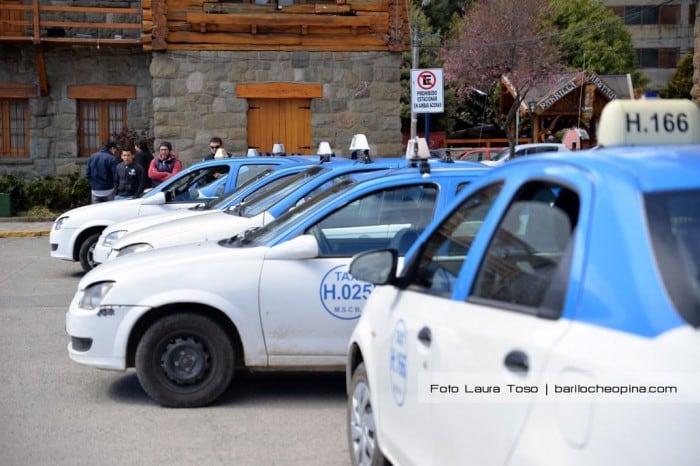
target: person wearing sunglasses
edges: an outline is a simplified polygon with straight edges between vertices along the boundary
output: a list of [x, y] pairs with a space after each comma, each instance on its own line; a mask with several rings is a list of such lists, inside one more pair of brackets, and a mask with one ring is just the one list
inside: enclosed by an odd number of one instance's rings
[[204, 161], [213, 159], [218, 158], [231, 157], [225, 150], [223, 146], [222, 139], [218, 137], [212, 137], [209, 142], [209, 153], [204, 156], [202, 160]]

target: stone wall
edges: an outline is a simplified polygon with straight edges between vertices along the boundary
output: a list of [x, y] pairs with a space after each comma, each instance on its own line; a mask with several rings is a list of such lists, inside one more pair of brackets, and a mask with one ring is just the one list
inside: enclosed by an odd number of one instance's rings
[[[0, 175], [7, 174], [31, 178], [37, 175], [56, 175], [82, 171], [87, 158], [78, 158], [77, 130], [78, 126], [76, 100], [67, 98], [68, 85], [134, 85], [137, 91], [137, 99], [127, 101], [127, 121], [129, 128], [138, 131], [144, 129], [152, 133], [152, 102], [151, 79], [148, 71], [151, 55], [136, 49], [124, 49], [85, 47], [47, 47], [44, 53], [50, 95], [29, 99], [30, 123], [30, 158], [0, 158]], [[0, 82], [38, 83], [35, 55], [32, 46], [16, 45], [0, 45]]]
[[401, 91], [399, 79], [401, 55], [376, 52], [188, 52], [175, 51], [164, 54], [154, 54], [150, 69], [153, 80], [153, 116], [156, 141], [167, 140], [173, 143], [174, 151], [186, 165], [199, 161], [204, 154], [210, 137], [216, 135], [222, 137], [228, 150], [241, 155], [246, 152], [247, 100], [236, 97], [235, 86], [239, 83], [287, 82], [321, 83], [324, 97], [312, 100], [312, 143], [315, 148], [322, 140], [327, 140], [339, 155], [347, 154], [352, 135], [363, 132], [369, 139], [372, 155], [388, 156], [401, 154], [399, 103]]

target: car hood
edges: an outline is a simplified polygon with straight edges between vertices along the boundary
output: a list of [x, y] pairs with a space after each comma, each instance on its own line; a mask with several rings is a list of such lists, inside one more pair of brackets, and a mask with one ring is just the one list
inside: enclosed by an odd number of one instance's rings
[[130, 245], [144, 243], [149, 244], [155, 248], [160, 248], [195, 242], [214, 241], [233, 236], [251, 227], [262, 225], [262, 216], [250, 218], [236, 216], [217, 210], [198, 215], [175, 219], [140, 229], [126, 235], [114, 244], [114, 249], [118, 250]]
[[129, 219], [137, 215], [141, 204], [141, 199], [132, 199], [128, 200], [113, 201], [87, 205], [70, 210], [60, 215], [59, 218], [68, 217], [68, 219], [63, 223], [62, 228], [76, 228], [83, 225], [88, 221], [104, 224], [106, 223], [111, 224], [117, 221]]
[[[216, 242], [204, 242], [168, 248], [152, 250], [137, 254], [131, 254], [103, 264], [91, 270], [79, 281], [79, 289], [83, 290], [89, 284], [105, 281], [114, 281], [119, 283], [122, 290], [127, 286], [130, 294], [146, 294], [160, 290], [176, 290], [181, 287], [188, 287], [188, 282], [200, 280], [204, 283], [212, 280], [212, 275], [217, 275], [229, 280], [233, 272], [244, 268], [247, 261], [261, 265], [268, 247], [244, 248], [223, 247]], [[119, 304], [134, 304], [126, 301]]]
[[206, 210], [195, 210], [186, 209], [182, 210], [176, 210], [160, 214], [146, 215], [118, 222], [109, 227], [104, 231], [103, 236], [115, 231], [119, 231], [123, 230], [129, 233], [145, 228], [174, 220], [204, 214], [212, 211]]

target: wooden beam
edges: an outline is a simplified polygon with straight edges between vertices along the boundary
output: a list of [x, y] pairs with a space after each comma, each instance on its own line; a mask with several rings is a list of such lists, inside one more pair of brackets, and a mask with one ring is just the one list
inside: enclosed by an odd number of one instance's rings
[[273, 45], [277, 44], [286, 45], [301, 45], [301, 36], [277, 34], [272, 35], [262, 34], [252, 34], [242, 33], [238, 34], [232, 33], [210, 33], [188, 32], [170, 32], [168, 36], [168, 43], [175, 43], [202, 44], [224, 44], [235, 45], [242, 44], [253, 45], [257, 44], [264, 45]]
[[41, 95], [45, 96], [49, 95], [49, 89], [47, 73], [42, 45], [38, 43], [35, 47], [36, 62], [37, 72], [39, 80], [39, 87]]
[[241, 98], [266, 98], [277, 99], [300, 98], [322, 98], [323, 94], [322, 85], [315, 83], [242, 83], [236, 85], [236, 97]]
[[136, 99], [136, 87], [128, 85], [118, 85], [114, 86], [102, 85], [69, 85], [67, 89], [68, 98], [75, 99], [97, 99], [102, 100], [125, 99]]
[[34, 84], [7, 82], [0, 82], [0, 98], [35, 98], [39, 96], [37, 86]]
[[371, 21], [369, 17], [349, 16], [308, 15], [274, 14], [265, 14], [225, 15], [217, 14], [187, 13], [187, 23], [198, 25], [202, 23], [208, 24], [227, 25], [248, 25], [255, 24], [258, 26], [299, 26], [306, 25], [310, 26], [357, 27], [370, 27]]

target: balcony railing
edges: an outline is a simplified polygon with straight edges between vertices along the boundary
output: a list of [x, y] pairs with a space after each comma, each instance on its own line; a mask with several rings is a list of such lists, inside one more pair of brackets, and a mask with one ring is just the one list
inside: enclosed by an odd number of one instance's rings
[[50, 1], [30, 0], [0, 0], [0, 43], [27, 42], [36, 44], [45, 43], [69, 45], [88, 45], [131, 46], [141, 44], [142, 20], [141, 1], [115, 1], [94, 2], [95, 6], [77, 6], [53, 5]]

